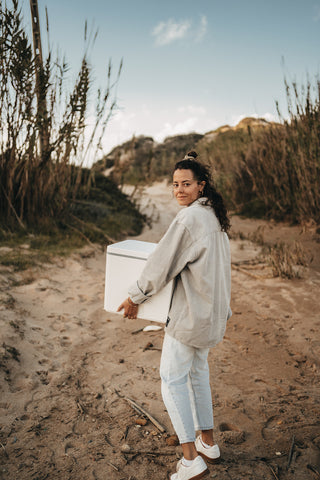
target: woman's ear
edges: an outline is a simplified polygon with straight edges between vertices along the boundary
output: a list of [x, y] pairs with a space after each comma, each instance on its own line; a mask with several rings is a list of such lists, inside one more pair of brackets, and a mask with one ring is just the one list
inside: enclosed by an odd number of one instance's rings
[[202, 182], [198, 182], [199, 188], [200, 186], [198, 194], [199, 197], [203, 195], [204, 188], [206, 183], [205, 181], [200, 181]]

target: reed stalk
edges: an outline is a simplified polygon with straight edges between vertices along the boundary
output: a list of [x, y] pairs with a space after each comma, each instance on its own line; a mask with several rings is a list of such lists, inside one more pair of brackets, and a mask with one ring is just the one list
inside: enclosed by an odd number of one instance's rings
[[[93, 154], [101, 148], [101, 140], [116, 105], [115, 89], [120, 75], [122, 63], [114, 81], [110, 62], [108, 67], [106, 87], [103, 91], [99, 90], [96, 96], [96, 117], [93, 130], [89, 138], [86, 134], [88, 113], [90, 108], [89, 99], [93, 87], [92, 68], [89, 62], [86, 50], [73, 87], [70, 93], [66, 87], [66, 76], [68, 65], [64, 59], [54, 58], [50, 50], [43, 64], [40, 67], [33, 54], [31, 44], [24, 27], [18, 0], [12, 0], [12, 8], [1, 2], [0, 11], [0, 137], [0, 210], [1, 222], [13, 228], [37, 223], [48, 217], [55, 218], [63, 214], [72, 199], [85, 192], [84, 182], [89, 190], [92, 183], [92, 174], [84, 174], [82, 169], [74, 167], [75, 163], [80, 167], [86, 159], [89, 152], [95, 149]], [[45, 100], [47, 110], [45, 116], [36, 108], [39, 97]], [[47, 134], [47, 141], [44, 149], [40, 144], [40, 138], [44, 128]]]
[[[223, 157], [219, 158], [218, 165], [218, 172], [220, 165], [222, 173], [218, 174], [217, 183], [221, 184], [223, 193], [229, 201], [229, 207], [247, 214], [302, 223], [308, 221], [320, 223], [320, 82], [316, 81], [313, 86], [309, 80], [299, 88], [296, 83], [288, 84], [285, 78], [285, 86], [287, 97], [288, 115], [285, 120], [278, 109], [281, 123], [271, 124], [267, 127], [250, 131], [250, 142], [246, 144], [244, 149], [238, 148], [233, 157], [233, 170], [232, 175], [226, 166], [230, 160]], [[224, 171], [228, 171], [230, 176], [226, 177]]]

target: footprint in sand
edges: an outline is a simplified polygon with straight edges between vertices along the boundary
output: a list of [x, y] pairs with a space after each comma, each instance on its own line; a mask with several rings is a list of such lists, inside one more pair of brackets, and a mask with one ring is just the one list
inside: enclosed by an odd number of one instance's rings
[[72, 342], [69, 337], [65, 336], [64, 336], [60, 338], [59, 339], [60, 344], [62, 347], [66, 347], [71, 345], [72, 343]]
[[51, 328], [55, 331], [63, 332], [64, 330], [65, 332], [68, 327], [68, 321], [70, 321], [70, 316], [67, 314], [63, 314], [65, 315], [60, 315], [56, 316], [52, 322], [50, 324], [50, 328]]
[[46, 370], [39, 370], [41, 371], [37, 371], [36, 373], [39, 377], [42, 384], [46, 385], [49, 384], [48, 373], [48, 371]]
[[283, 423], [281, 418], [277, 415], [273, 416], [271, 416], [264, 424], [261, 431], [262, 437], [266, 440], [271, 439], [269, 438], [274, 438], [275, 434], [275, 433], [281, 424]]
[[220, 434], [219, 435], [222, 441], [226, 443], [233, 444], [240, 444], [244, 442], [245, 440], [245, 432], [234, 425], [230, 423], [229, 423], [224, 422], [219, 425]]
[[91, 298], [93, 297], [91, 297], [87, 295], [80, 294], [79, 296], [78, 294], [79, 301], [82, 303], [87, 302], [93, 299]]
[[82, 309], [78, 312], [77, 317], [81, 317], [79, 318], [83, 320], [86, 318], [87, 318], [88, 314], [88, 310], [85, 308]]
[[65, 298], [63, 301], [62, 299], [62, 303], [66, 303], [71, 301], [72, 303], [75, 299], [75, 297], [69, 297]]
[[41, 366], [42, 365], [49, 363], [49, 360], [46, 358], [42, 358], [44, 359], [38, 360], [38, 362]]
[[31, 328], [31, 330], [36, 331], [43, 331], [43, 328], [41, 327], [32, 325]]

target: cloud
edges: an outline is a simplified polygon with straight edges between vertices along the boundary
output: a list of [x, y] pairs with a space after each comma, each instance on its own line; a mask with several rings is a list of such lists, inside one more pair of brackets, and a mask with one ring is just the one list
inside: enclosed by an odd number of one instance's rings
[[155, 44], [158, 46], [163, 46], [168, 45], [178, 40], [180, 40], [188, 36], [188, 38], [196, 42], [201, 42], [205, 36], [207, 32], [207, 18], [203, 14], [200, 18], [200, 23], [197, 25], [193, 25], [192, 21], [186, 20], [177, 21], [170, 19], [165, 22], [161, 22], [153, 29], [152, 34], [155, 38]]
[[180, 113], [186, 114], [185, 113], [192, 115], [205, 115], [206, 113], [206, 109], [203, 107], [201, 106], [189, 105], [188, 106], [180, 107], [178, 110], [179, 114]]
[[200, 24], [196, 37], [196, 41], [200, 43], [206, 34], [207, 30], [207, 20], [206, 16], [202, 15], [200, 20]]
[[152, 34], [155, 38], [155, 42], [157, 46], [162, 46], [170, 44], [177, 40], [184, 38], [189, 30], [191, 26], [190, 20], [185, 20], [177, 22], [172, 19], [170, 19], [166, 22], [161, 22], [153, 29]]
[[116, 124], [118, 128], [123, 129], [127, 129], [129, 125], [132, 125], [133, 120], [136, 116], [136, 114], [132, 112], [128, 112], [122, 111], [120, 110], [114, 114], [112, 121]]
[[171, 122], [166, 122], [163, 127], [158, 133], [153, 136], [157, 142], [162, 142], [166, 137], [181, 134], [190, 133], [191, 131], [195, 131], [195, 127], [197, 122], [197, 117], [189, 117], [182, 121], [175, 124], [169, 123]]

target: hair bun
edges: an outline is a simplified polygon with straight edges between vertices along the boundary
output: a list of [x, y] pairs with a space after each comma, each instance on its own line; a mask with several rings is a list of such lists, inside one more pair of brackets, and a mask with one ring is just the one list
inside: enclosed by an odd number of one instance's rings
[[191, 150], [193, 151], [189, 151], [187, 154], [187, 157], [193, 157], [195, 160], [198, 156], [198, 155], [195, 151]]

